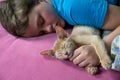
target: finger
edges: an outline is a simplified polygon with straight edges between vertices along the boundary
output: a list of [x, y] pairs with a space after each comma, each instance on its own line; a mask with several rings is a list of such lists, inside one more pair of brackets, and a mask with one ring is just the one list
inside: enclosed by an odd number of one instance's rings
[[80, 55], [80, 53], [75, 53], [70, 59], [70, 61], [73, 61], [76, 57]]
[[86, 60], [85, 60], [79, 64], [77, 65], [80, 67], [84, 67], [89, 65], [89, 62]]
[[80, 55], [73, 59], [73, 63], [76, 64], [78, 64], [82, 62], [86, 59], [84, 55], [82, 54], [80, 54]]
[[81, 50], [76, 49], [73, 54], [73, 55], [70, 59], [70, 61], [73, 61], [77, 56], [81, 54], [80, 51]]

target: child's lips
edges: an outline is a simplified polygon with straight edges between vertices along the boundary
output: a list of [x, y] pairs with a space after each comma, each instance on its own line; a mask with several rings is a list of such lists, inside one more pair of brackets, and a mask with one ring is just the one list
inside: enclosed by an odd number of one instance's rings
[[55, 31], [55, 27], [57, 27], [58, 26], [63, 28], [64, 26], [63, 25], [65, 24], [60, 21], [59, 21], [57, 22], [56, 23], [52, 25], [53, 30]]
[[55, 24], [51, 25], [50, 30], [50, 32], [54, 32], [55, 30], [55, 25], [53, 25]]
[[60, 20], [56, 23], [56, 26], [64, 27], [64, 23]]
[[58, 22], [54, 24], [53, 23], [52, 27], [55, 31], [55, 27], [59, 26], [58, 25]]

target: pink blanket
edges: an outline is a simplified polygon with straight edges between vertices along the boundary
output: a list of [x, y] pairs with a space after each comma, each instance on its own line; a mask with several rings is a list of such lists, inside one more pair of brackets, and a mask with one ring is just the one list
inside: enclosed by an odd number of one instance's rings
[[0, 80], [120, 80], [120, 72], [113, 71], [111, 70], [107, 71], [101, 68], [100, 70], [101, 70], [100, 74], [93, 76], [89, 74], [82, 68], [80, 68], [72, 63], [73, 62], [65, 61], [61, 61], [51, 57], [44, 57], [38, 53], [43, 50], [51, 48], [56, 38], [56, 34], [54, 33], [47, 35], [39, 37], [33, 38], [17, 38], [11, 35], [4, 30], [0, 24]]

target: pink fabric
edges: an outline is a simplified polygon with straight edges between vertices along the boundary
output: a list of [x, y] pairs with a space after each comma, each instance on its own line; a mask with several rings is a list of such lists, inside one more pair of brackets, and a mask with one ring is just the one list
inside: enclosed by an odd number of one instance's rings
[[[113, 70], [105, 71], [105, 70], [101, 68], [100, 70], [101, 70], [100, 74], [94, 76], [89, 74], [83, 69], [78, 67], [71, 62], [65, 61], [61, 61], [51, 57], [44, 57], [38, 53], [43, 50], [51, 48], [56, 38], [56, 34], [55, 33], [39, 37], [33, 38], [28, 38], [30, 39], [24, 38], [17, 38], [11, 35], [4, 30], [0, 24], [0, 80], [120, 80], [120, 72], [112, 71]], [[0, 0], [1, 1], [3, 0]]]
[[100, 74], [93, 76], [89, 74], [82, 68], [80, 68], [75, 65], [74, 66], [72, 62], [65, 61], [61, 61], [51, 57], [44, 57], [38, 53], [43, 50], [51, 48], [56, 38], [56, 34], [55, 33], [39, 37], [33, 38], [28, 38], [30, 39], [24, 38], [17, 38], [9, 34], [0, 26], [0, 80], [120, 80], [120, 72], [112, 71], [113, 70], [105, 71], [105, 70], [101, 68], [100, 70], [101, 70]]

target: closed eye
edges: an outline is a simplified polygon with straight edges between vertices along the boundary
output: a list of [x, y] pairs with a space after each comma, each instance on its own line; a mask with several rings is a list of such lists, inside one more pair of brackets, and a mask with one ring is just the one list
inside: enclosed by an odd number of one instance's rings
[[44, 20], [40, 14], [38, 14], [37, 21], [37, 26], [40, 27], [44, 24]]
[[65, 44], [61, 44], [60, 48], [63, 49], [65, 49], [65, 47], [66, 49]]
[[44, 31], [40, 31], [39, 34], [40, 35], [44, 35], [46, 33]]

